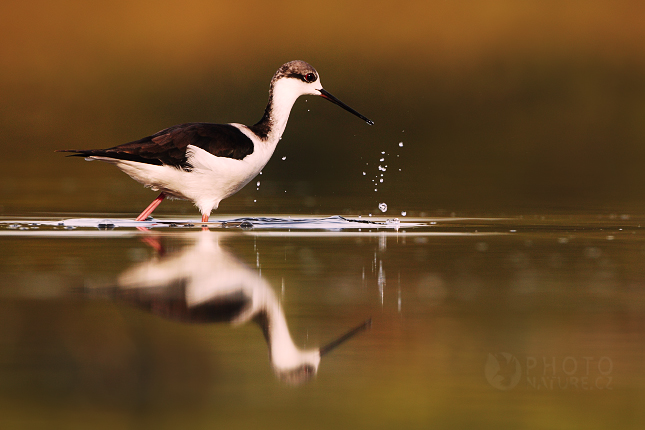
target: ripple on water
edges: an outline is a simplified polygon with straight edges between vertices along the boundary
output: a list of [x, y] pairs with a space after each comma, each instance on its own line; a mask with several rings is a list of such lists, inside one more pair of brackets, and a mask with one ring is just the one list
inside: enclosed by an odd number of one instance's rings
[[412, 227], [426, 224], [424, 223], [412, 222], [394, 225], [387, 220], [370, 220], [354, 219], [336, 215], [322, 218], [268, 217], [241, 217], [221, 219], [213, 219], [207, 223], [184, 219], [158, 219], [150, 218], [145, 221], [135, 221], [131, 219], [115, 218], [78, 218], [51, 220], [22, 220], [0, 221], [0, 230], [38, 229], [40, 227], [45, 227], [53, 230], [68, 229], [89, 229], [108, 230], [142, 228], [148, 229], [161, 228], [189, 228], [193, 227], [201, 229], [204, 224], [211, 228], [240, 228], [246, 230], [254, 229], [309, 230], [330, 230], [334, 231], [359, 229], [363, 228], [384, 229], [399, 228], [403, 226]]

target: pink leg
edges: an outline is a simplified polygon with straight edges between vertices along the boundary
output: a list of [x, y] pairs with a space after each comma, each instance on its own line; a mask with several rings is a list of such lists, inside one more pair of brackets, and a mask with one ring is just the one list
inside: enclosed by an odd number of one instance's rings
[[161, 192], [157, 198], [134, 220], [139, 221], [143, 221], [148, 218], [164, 199], [166, 196], [164, 192]]
[[[202, 221], [203, 223], [208, 222], [209, 216], [210, 215], [204, 214], [202, 216]], [[208, 226], [204, 225], [202, 225], [202, 231], [207, 231], [209, 230]]]
[[[158, 237], [149, 236], [145, 236], [140, 238], [141, 241], [147, 244], [153, 248], [160, 256], [165, 254], [164, 249], [164, 248], [160, 242]], [[143, 227], [142, 227], [138, 229], [144, 229], [141, 231], [150, 231]]]

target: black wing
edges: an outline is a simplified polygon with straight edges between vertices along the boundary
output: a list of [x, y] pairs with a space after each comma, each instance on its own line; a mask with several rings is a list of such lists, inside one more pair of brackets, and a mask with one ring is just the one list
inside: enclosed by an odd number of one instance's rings
[[186, 151], [188, 145], [196, 146], [216, 156], [236, 159], [240, 160], [253, 153], [254, 145], [250, 138], [240, 131], [237, 127], [228, 124], [188, 123], [170, 127], [142, 139], [106, 149], [88, 150], [62, 150], [58, 152], [75, 152], [74, 156], [99, 156], [159, 165], [169, 165], [184, 168], [190, 168], [187, 162]]

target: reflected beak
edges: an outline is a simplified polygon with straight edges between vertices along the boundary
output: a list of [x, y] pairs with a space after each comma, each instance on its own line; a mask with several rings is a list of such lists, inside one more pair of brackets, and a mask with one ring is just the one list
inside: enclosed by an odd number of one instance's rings
[[320, 349], [320, 355], [321, 357], [328, 353], [347, 340], [364, 330], [371, 328], [371, 324], [372, 320], [370, 318], [358, 326], [349, 331], [335, 340], [326, 345]]
[[360, 118], [370, 125], [374, 125], [374, 122], [364, 116], [342, 102], [324, 89], [319, 89], [320, 95], [324, 98], [337, 105]]

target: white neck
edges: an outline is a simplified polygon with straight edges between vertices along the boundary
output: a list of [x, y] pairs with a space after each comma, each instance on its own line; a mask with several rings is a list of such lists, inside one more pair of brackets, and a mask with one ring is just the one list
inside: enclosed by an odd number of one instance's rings
[[290, 335], [284, 313], [280, 305], [276, 299], [273, 303], [267, 303], [266, 310], [267, 314], [269, 346], [272, 364], [276, 370], [285, 370], [295, 368], [304, 364], [308, 364], [317, 370], [320, 360], [320, 354], [318, 349], [302, 350], [295, 345]]
[[267, 143], [275, 145], [280, 139], [286, 127], [291, 110], [298, 97], [304, 94], [314, 94], [311, 87], [304, 83], [296, 79], [288, 78], [282, 78], [272, 82], [269, 99], [263, 118], [256, 124], [249, 128]]

